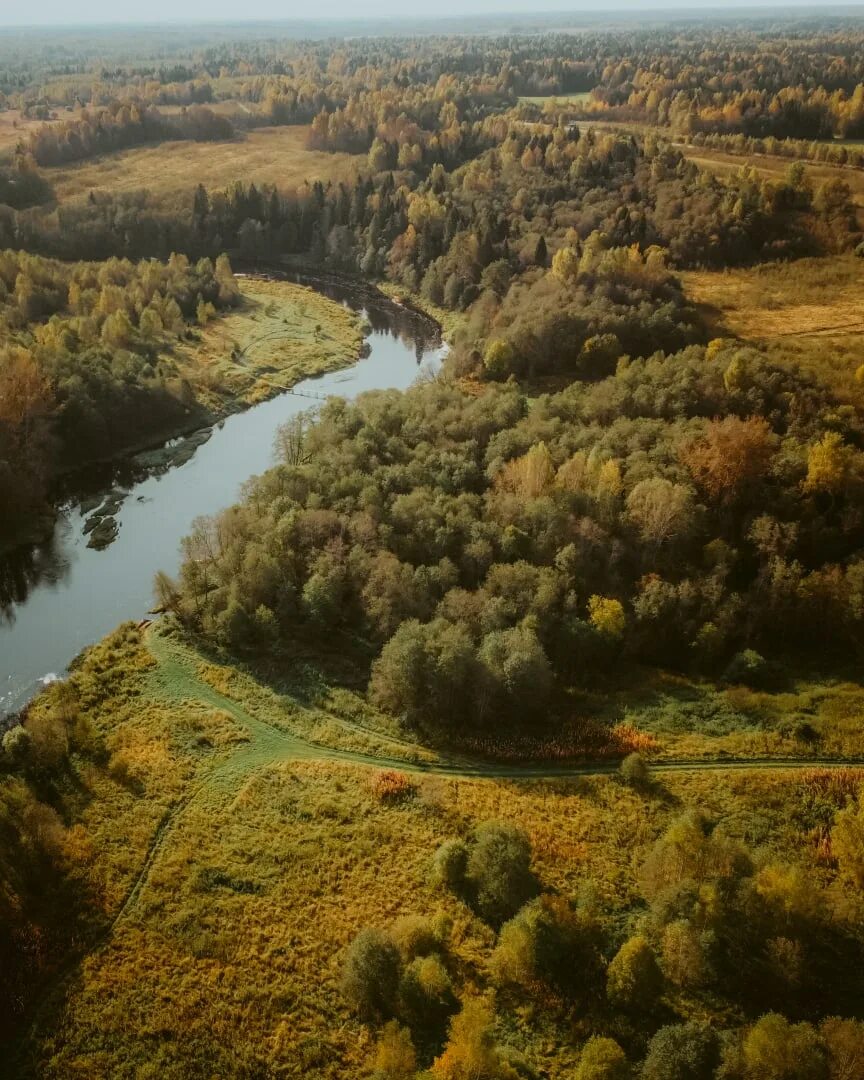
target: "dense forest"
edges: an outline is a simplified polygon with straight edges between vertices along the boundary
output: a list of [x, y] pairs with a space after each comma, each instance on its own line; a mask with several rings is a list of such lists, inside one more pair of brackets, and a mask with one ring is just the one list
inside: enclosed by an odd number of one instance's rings
[[189, 333], [189, 325], [208, 321], [210, 314], [235, 302], [238, 293], [228, 259], [203, 259], [192, 265], [185, 256], [174, 256], [166, 263], [110, 259], [103, 263], [62, 264], [22, 252], [0, 251], [0, 498], [5, 508], [0, 533], [14, 536], [30, 513], [43, 508], [50, 480], [61, 465], [67, 468], [109, 454], [188, 419], [193, 403], [188, 392], [159, 361], [167, 343]]
[[[0, 1025], [20, 1076], [372, 1076], [377, 1080], [854, 1080], [864, 1074], [864, 986], [861, 975], [864, 854], [859, 665], [864, 634], [864, 372], [857, 293], [827, 326], [825, 295], [861, 282], [864, 31], [854, 15], [657, 22], [587, 20], [583, 31], [515, 31], [360, 34], [337, 41], [260, 29], [151, 35], [0, 39], [0, 285], [0, 544], [21, 540], [48, 505], [57, 475], [207, 419], [172, 356], [241, 301], [233, 266], [309, 268], [377, 287], [445, 324], [449, 352], [410, 389], [331, 399], [280, 429], [272, 468], [248, 481], [236, 505], [191, 524], [178, 573], [155, 579], [162, 627], [122, 626], [4, 725], [0, 750]], [[86, 166], [197, 149], [230, 156], [233, 182], [181, 167], [170, 197], [143, 184], [68, 184]], [[763, 297], [762, 321], [790, 322], [784, 337], [732, 330], [694, 293], [694, 277], [713, 282]], [[293, 130], [303, 181], [249, 178], [244, 157]], [[669, 772], [744, 748], [748, 774]], [[760, 281], [766, 267], [783, 286], [779, 299]], [[212, 853], [214, 821], [226, 840]]]

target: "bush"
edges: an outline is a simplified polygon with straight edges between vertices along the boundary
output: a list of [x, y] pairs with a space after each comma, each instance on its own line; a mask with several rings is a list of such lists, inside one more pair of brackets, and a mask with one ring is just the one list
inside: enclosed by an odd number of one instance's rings
[[437, 882], [454, 892], [461, 895], [464, 891], [466, 884], [466, 876], [469, 853], [468, 846], [460, 839], [451, 839], [443, 843], [437, 850], [433, 859], [433, 874]]
[[662, 991], [663, 979], [654, 954], [645, 938], [638, 936], [626, 941], [610, 964], [607, 973], [607, 995], [612, 1003], [624, 1008], [651, 1008], [656, 1002]]
[[416, 790], [415, 786], [404, 773], [394, 770], [386, 770], [376, 774], [372, 782], [373, 791], [379, 802], [391, 804], [402, 802], [414, 795]]
[[427, 917], [417, 915], [409, 915], [398, 920], [393, 925], [390, 932], [393, 940], [396, 944], [405, 960], [410, 961], [418, 957], [426, 956], [440, 949], [442, 944], [436, 928]]
[[410, 1033], [395, 1021], [390, 1021], [383, 1029], [376, 1047], [372, 1076], [373, 1080], [413, 1080], [416, 1070], [416, 1056]]
[[633, 787], [642, 787], [647, 785], [650, 779], [650, 773], [648, 765], [643, 756], [636, 751], [625, 757], [620, 766], [620, 774], [625, 783]]
[[369, 928], [361, 931], [350, 944], [346, 957], [342, 979], [342, 992], [350, 1007], [365, 1019], [375, 1019], [392, 1015], [397, 997], [401, 972], [401, 960], [398, 948], [388, 935], [378, 930]]
[[4, 733], [2, 741], [2, 747], [4, 755], [12, 764], [19, 765], [28, 757], [32, 741], [30, 734], [22, 725], [16, 725]]
[[537, 882], [531, 870], [531, 845], [527, 834], [517, 826], [501, 823], [487, 823], [478, 828], [468, 856], [467, 877], [478, 913], [491, 924], [499, 926], [518, 911], [524, 903], [538, 893]]
[[706, 1025], [694, 1022], [684, 1024], [670, 1025], [659, 1029], [651, 1040], [643, 1066], [642, 1080], [704, 1080], [712, 1075], [719, 1061], [719, 1043], [716, 1033]]
[[519, 913], [502, 927], [491, 963], [494, 975], [499, 983], [514, 983], [527, 988], [538, 981], [568, 997], [582, 997], [591, 992], [599, 981], [602, 971], [600, 930], [594, 918], [584, 911], [572, 909], [563, 898], [543, 896], [526, 904]]
[[776, 672], [768, 662], [755, 650], [747, 649], [735, 655], [727, 667], [723, 675], [723, 682], [735, 685], [741, 684], [754, 689], [770, 689], [775, 682], [777, 677]]
[[447, 1021], [458, 1008], [458, 1002], [453, 991], [451, 980], [440, 958], [436, 956], [427, 956], [414, 960], [405, 970], [399, 987], [400, 1013], [413, 1030], [441, 1036]]
[[620, 1046], [613, 1039], [595, 1036], [588, 1040], [583, 1049], [575, 1076], [575, 1080], [629, 1080], [631, 1072], [627, 1058]]

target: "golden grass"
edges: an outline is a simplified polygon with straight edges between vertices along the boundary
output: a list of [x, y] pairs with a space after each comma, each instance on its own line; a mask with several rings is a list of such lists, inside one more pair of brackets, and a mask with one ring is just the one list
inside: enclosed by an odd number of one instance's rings
[[[14, 151], [19, 141], [26, 141], [30, 134], [43, 126], [44, 121], [31, 119], [23, 118], [19, 110], [0, 111], [0, 155], [6, 155]], [[62, 112], [60, 115], [65, 116]]]
[[363, 338], [361, 323], [354, 313], [307, 287], [288, 282], [240, 278], [242, 302], [238, 308], [213, 318], [201, 332], [201, 340], [194, 343], [183, 342], [175, 347], [172, 355], [179, 377], [189, 381], [202, 403], [218, 412], [226, 400], [253, 404], [294, 385], [299, 379], [345, 367], [357, 358]]
[[[102, 886], [109, 930], [46, 1009], [39, 1032], [28, 1046], [33, 1075], [49, 1080], [97, 1076], [125, 1078], [262, 1075], [334, 1080], [365, 1075], [374, 1036], [346, 1010], [338, 989], [344, 949], [363, 926], [387, 927], [405, 915], [447, 916], [449, 961], [461, 992], [487, 989], [494, 934], [458, 900], [432, 885], [428, 864], [438, 844], [491, 818], [517, 823], [531, 835], [536, 870], [545, 888], [573, 898], [592, 888], [611, 925], [619, 925], [640, 902], [636, 871], [650, 844], [684, 808], [698, 808], [752, 844], [755, 830], [762, 852], [801, 861], [828, 882], [834, 873], [813, 842], [811, 821], [796, 817], [808, 790], [824, 794], [825, 779], [819, 772], [673, 773], [641, 793], [610, 777], [528, 782], [410, 774], [402, 799], [381, 799], [381, 770], [354, 762], [281, 757], [264, 730], [283, 706], [253, 687], [250, 677], [201, 660], [186, 645], [161, 639], [155, 664], [137, 632], [127, 627], [90, 650], [76, 679], [86, 713], [115, 756], [124, 754], [130, 781], [122, 785], [94, 765], [81, 774], [88, 796], [68, 845], [86, 860], [81, 872]], [[497, 1005], [502, 1026], [543, 1076], [558, 1080], [571, 1076], [591, 1018], [546, 1011], [500, 996]], [[256, 712], [253, 726], [203, 691], [190, 698], [189, 671]], [[836, 711], [841, 722], [855, 713], [860, 688], [848, 687]]]
[[188, 199], [192, 190], [200, 181], [209, 189], [223, 188], [234, 181], [274, 184], [283, 192], [293, 191], [306, 181], [350, 181], [365, 162], [365, 156], [308, 150], [305, 145], [308, 128], [304, 126], [284, 126], [257, 129], [232, 141], [199, 143], [186, 141], [168, 142], [155, 146], [136, 148], [67, 166], [60, 166], [45, 170], [45, 175], [54, 187], [58, 200], [64, 201], [87, 196], [91, 190], [106, 190], [115, 193], [145, 189], [166, 200], [181, 196]]
[[722, 271], [691, 271], [681, 274], [687, 296], [701, 308], [715, 335], [735, 337], [768, 345], [773, 357], [782, 363], [783, 357], [795, 360], [858, 396], [860, 390], [853, 378], [864, 361], [864, 317], [860, 299], [864, 285], [864, 261], [850, 254]]
[[518, 99], [520, 103], [531, 104], [551, 108], [564, 107], [568, 105], [581, 104], [591, 100], [591, 91], [564, 94], [529, 96], [522, 96]]

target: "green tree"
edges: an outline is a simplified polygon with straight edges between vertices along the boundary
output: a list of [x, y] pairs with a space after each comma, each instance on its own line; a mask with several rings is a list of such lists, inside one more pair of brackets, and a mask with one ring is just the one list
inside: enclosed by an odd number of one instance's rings
[[642, 1070], [642, 1080], [705, 1080], [712, 1075], [719, 1061], [719, 1042], [715, 1033], [709, 1026], [694, 1021], [685, 1024], [671, 1025], [660, 1028], [651, 1039]]
[[758, 1020], [744, 1037], [743, 1056], [747, 1080], [827, 1080], [829, 1074], [826, 1056], [815, 1029], [808, 1023], [792, 1024], [780, 1014], [770, 1013]]
[[509, 823], [489, 822], [478, 827], [469, 852], [467, 867], [467, 880], [472, 888], [477, 909], [484, 919], [494, 925], [500, 925], [515, 914], [523, 904], [537, 892], [537, 883], [531, 868], [531, 845], [528, 835], [520, 828]]

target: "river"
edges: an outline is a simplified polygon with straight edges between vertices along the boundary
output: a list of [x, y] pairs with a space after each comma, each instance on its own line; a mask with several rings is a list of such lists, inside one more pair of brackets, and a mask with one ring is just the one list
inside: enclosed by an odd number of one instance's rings
[[[306, 394], [352, 397], [370, 389], [405, 389], [416, 380], [420, 367], [437, 365], [444, 348], [433, 322], [362, 288], [327, 280], [291, 276], [365, 316], [369, 323], [368, 354], [349, 368], [297, 383], [293, 393], [285, 393], [220, 422], [186, 462], [154, 473], [134, 458], [91, 468], [75, 478], [68, 493], [58, 504], [59, 513], [51, 542], [26, 548], [0, 561], [0, 718], [20, 708], [45, 683], [61, 676], [70, 662], [83, 648], [99, 639], [124, 620], [143, 618], [153, 604], [153, 576], [159, 568], [173, 574], [179, 566], [179, 544], [196, 516], [212, 514], [236, 501], [244, 481], [273, 464], [273, 440], [278, 427], [292, 416], [316, 405]], [[120, 527], [115, 540], [101, 551], [90, 547], [83, 526], [94, 505], [113, 492], [121, 502], [114, 518]]]

